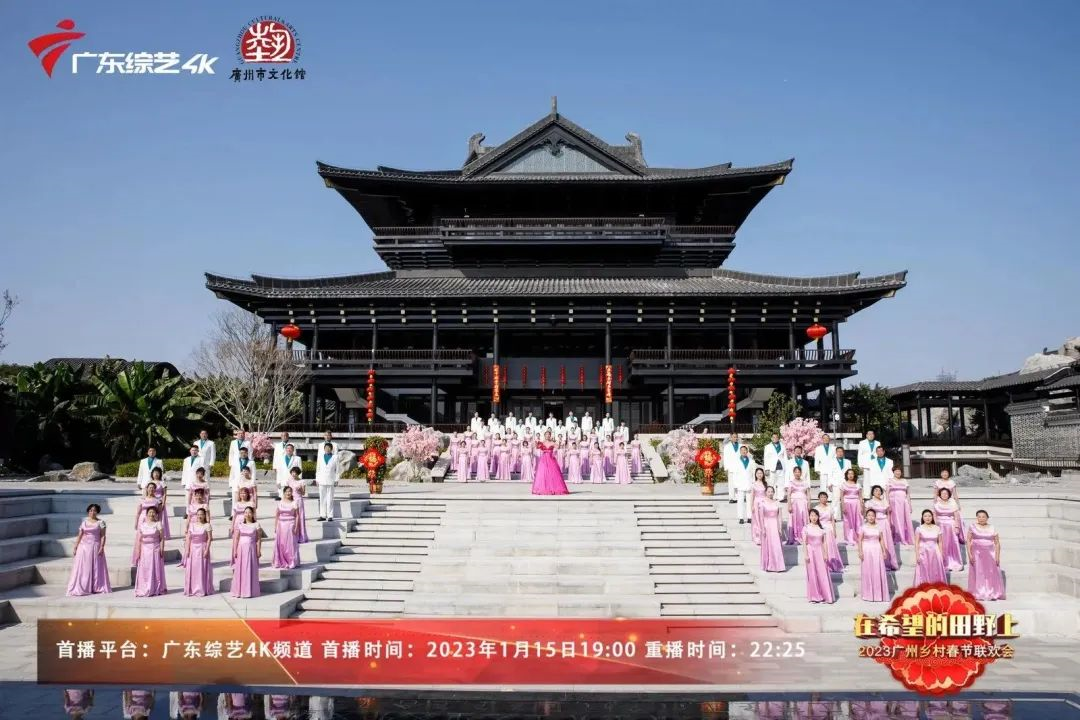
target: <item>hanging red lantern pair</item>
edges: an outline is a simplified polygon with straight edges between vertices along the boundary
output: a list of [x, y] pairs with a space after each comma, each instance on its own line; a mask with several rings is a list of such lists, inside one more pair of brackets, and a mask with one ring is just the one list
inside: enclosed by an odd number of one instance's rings
[[522, 388], [526, 388], [528, 383], [528, 371], [527, 366], [523, 366], [521, 370], [521, 384]]
[[566, 384], [566, 369], [565, 365], [561, 365], [559, 375], [560, 388], [565, 388]]
[[580, 365], [579, 368], [578, 378], [581, 390], [585, 390], [585, 372], [584, 365]]
[[375, 418], [375, 410], [376, 406], [375, 395], [375, 373], [374, 369], [369, 369], [367, 378], [366, 397], [366, 403], [367, 407], [366, 416], [369, 423], [373, 422]]
[[619, 387], [621, 388], [623, 384], [624, 380], [624, 368], [620, 365], [617, 369], [617, 382]]

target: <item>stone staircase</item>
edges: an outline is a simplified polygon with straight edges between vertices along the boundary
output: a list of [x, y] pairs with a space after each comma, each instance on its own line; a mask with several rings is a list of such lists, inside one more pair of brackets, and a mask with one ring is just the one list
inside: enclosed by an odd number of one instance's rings
[[[191, 614], [212, 598], [185, 598], [182, 594], [184, 570], [180, 565], [184, 521], [182, 500], [169, 498], [171, 538], [165, 545], [167, 596], [150, 599], [133, 597], [134, 571], [131, 562], [137, 501], [130, 489], [104, 488], [96, 491], [11, 491], [0, 494], [0, 614], [12, 621], [30, 621], [42, 617], [132, 617], [173, 613], [176, 617]], [[259, 605], [262, 611], [280, 617], [274, 603], [291, 612], [300, 590], [309, 586], [325, 561], [329, 560], [368, 503], [365, 492], [359, 497], [345, 496], [337, 500], [340, 521], [308, 524], [309, 542], [300, 546], [301, 567], [291, 570], [277, 570], [270, 566], [274, 530], [271, 509], [276, 502], [270, 497], [261, 498], [260, 524], [267, 537], [263, 542], [263, 564], [259, 574], [262, 597], [248, 601], [232, 599], [231, 603]], [[89, 502], [100, 504], [107, 529], [106, 556], [112, 590], [106, 609], [99, 599], [65, 597], [76, 536]], [[227, 537], [232, 501], [221, 497], [211, 499], [210, 509], [215, 540], [211, 548], [215, 585], [221, 594], [231, 590], [231, 540]], [[306, 499], [308, 515], [317, 514], [317, 498]], [[228, 602], [220, 593], [213, 602]]]
[[319, 579], [312, 583], [292, 617], [305, 618], [332, 618], [398, 616], [404, 611], [406, 598], [410, 594], [424, 558], [429, 552], [447, 509], [445, 502], [378, 497], [362, 512], [355, 530], [345, 533], [341, 545], [323, 569]]
[[[1063, 498], [1032, 497], [1032, 493], [1009, 495], [1000, 494], [977, 496], [978, 489], [964, 489], [963, 503], [965, 522], [972, 522], [975, 509], [987, 509], [1002, 541], [1001, 563], [1006, 579], [1007, 600], [984, 603], [988, 612], [1010, 612], [1018, 619], [1021, 634], [1080, 636], [1080, 502]], [[861, 573], [857, 551], [840, 544], [840, 553], [846, 564], [844, 572], [832, 574], [838, 601], [830, 606], [806, 602], [806, 579], [802, 547], [785, 545], [786, 573], [766, 573], [760, 570], [760, 551], [750, 538], [750, 525], [736, 526], [736, 546], [782, 626], [793, 632], [851, 632], [852, 617], [859, 612], [882, 612], [887, 604], [864, 602], [858, 597]], [[914, 584], [915, 559], [913, 547], [900, 546], [900, 570], [888, 573], [894, 595]], [[950, 582], [967, 588], [967, 568], [950, 574]], [[912, 500], [916, 515], [931, 503], [928, 495]]]
[[635, 502], [633, 508], [640, 539], [646, 555], [654, 591], [660, 602], [660, 616], [726, 616], [768, 618], [772, 613], [744, 562], [739, 550], [716, 511], [716, 503], [710, 499], [689, 499], [685, 500], [655, 500]]

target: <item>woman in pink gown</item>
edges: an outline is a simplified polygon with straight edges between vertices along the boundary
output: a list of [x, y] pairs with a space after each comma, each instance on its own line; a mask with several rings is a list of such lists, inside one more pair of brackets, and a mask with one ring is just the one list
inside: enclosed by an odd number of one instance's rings
[[951, 496], [951, 492], [946, 488], [940, 488], [937, 493], [938, 498], [933, 507], [936, 522], [942, 533], [942, 546], [945, 565], [948, 571], [960, 571], [963, 567], [963, 558], [959, 540], [959, 527], [960, 509]]
[[887, 570], [895, 571], [899, 569], [899, 564], [895, 546], [895, 540], [892, 534], [892, 527], [889, 517], [889, 506], [884, 497], [883, 488], [879, 485], [874, 485], [871, 489], [871, 499], [864, 501], [864, 508], [875, 510], [877, 523], [881, 531], [885, 548], [885, 562]]
[[256, 480], [251, 475], [251, 464], [241, 470], [241, 475], [237, 483], [233, 498], [234, 503], [239, 502], [243, 493], [247, 492], [247, 499], [250, 501], [257, 512], [258, 506], [258, 489]]
[[770, 572], [784, 572], [786, 568], [781, 538], [780, 519], [781, 509], [780, 504], [774, 499], [775, 491], [774, 487], [770, 486], [766, 489], [766, 497], [761, 503], [762, 525], [762, 541], [760, 551], [761, 565], [763, 571]]
[[599, 484], [606, 482], [606, 476], [604, 470], [603, 454], [598, 442], [592, 445], [589, 454], [589, 473], [590, 483]]
[[820, 521], [820, 512], [816, 509], [810, 509], [808, 513], [808, 523], [803, 529], [803, 541], [805, 548], [805, 560], [807, 576], [807, 600], [812, 603], [833, 603], [836, 599], [830, 573], [826, 559], [826, 536], [828, 532], [822, 525]]
[[753, 541], [756, 545], [761, 545], [762, 526], [761, 503], [765, 499], [768, 486], [764, 468], [759, 467], [755, 470], [754, 481], [751, 490], [751, 533]]
[[299, 524], [297, 520], [298, 512], [291, 487], [286, 487], [283, 491], [283, 497], [277, 508], [275, 516], [275, 539], [272, 566], [277, 569], [293, 569], [299, 566]]
[[1000, 564], [1000, 542], [998, 534], [989, 523], [989, 515], [984, 509], [976, 512], [976, 523], [967, 527], [967, 544], [969, 560], [968, 590], [978, 601], [1005, 600], [1005, 586]]
[[94, 703], [94, 691], [89, 689], [66, 689], [64, 692], [64, 713], [72, 720], [80, 720], [88, 714], [92, 708]]
[[[204, 501], [210, 497], [210, 489], [206, 477], [206, 470], [201, 467], [196, 470], [195, 479], [190, 483], [187, 489], [187, 503], [189, 506], [193, 504], [195, 494], [200, 490], [204, 493]], [[184, 517], [192, 517], [189, 514]]]
[[629, 460], [624, 443], [620, 442], [617, 448], [615, 458], [615, 482], [622, 484], [630, 484], [632, 479]]
[[862, 517], [864, 513], [862, 495], [862, 490], [859, 484], [854, 469], [849, 468], [844, 475], [844, 481], [841, 485], [842, 518], [844, 526], [844, 539], [846, 545], [854, 545], [858, 543], [858, 535], [862, 522]]
[[455, 451], [455, 469], [456, 479], [460, 482], [468, 482], [470, 467], [470, 456], [466, 441], [463, 440], [459, 442]]
[[81, 596], [111, 592], [105, 553], [106, 533], [106, 523], [99, 518], [100, 505], [94, 503], [87, 506], [87, 515], [80, 524], [74, 550], [74, 560], [66, 592], [67, 596]]
[[182, 567], [186, 567], [187, 559], [187, 543], [186, 539], [191, 526], [194, 521], [200, 509], [204, 510], [209, 519], [209, 505], [207, 501], [207, 491], [202, 487], [195, 487], [193, 484], [193, 489], [189, 491], [189, 502], [186, 509], [185, 517], [187, 518], [185, 528], [185, 543], [182, 549], [182, 556], [178, 566]]
[[901, 545], [910, 546], [914, 543], [912, 524], [912, 511], [908, 481], [903, 478], [903, 468], [896, 466], [893, 473], [893, 478], [888, 482], [887, 493], [891, 521], [894, 537]]
[[871, 509], [867, 509], [858, 537], [858, 552], [861, 564], [861, 599], [870, 602], [885, 602], [889, 600], [888, 580], [885, 564], [885, 545], [881, 528], [877, 523], [877, 513]]
[[576, 441], [571, 443], [566, 455], [566, 463], [567, 483], [574, 484], [580, 484], [583, 480], [581, 470], [580, 454], [578, 444]]
[[306, 528], [306, 516], [305, 503], [307, 491], [307, 482], [301, 479], [301, 468], [292, 468], [290, 471], [290, 478], [287, 485], [292, 489], [293, 495], [297, 510], [297, 517], [296, 521], [299, 529], [298, 540], [299, 544], [308, 543], [309, 537]]
[[564, 437], [561, 436], [556, 438], [554, 455], [561, 472], [565, 473], [566, 467], [566, 452], [567, 448]]
[[137, 512], [134, 529], [135, 529], [135, 542], [132, 554], [132, 566], [137, 564], [140, 551], [139, 545], [140, 529], [147, 519], [149, 510], [155, 510], [155, 516], [160, 515], [162, 508], [161, 502], [156, 495], [156, 487], [154, 483], [150, 481], [144, 489], [144, 494], [140, 501]]
[[260, 595], [259, 573], [259, 565], [261, 558], [261, 548], [260, 529], [255, 520], [254, 508], [247, 508], [244, 513], [243, 520], [234, 531], [232, 553], [234, 574], [231, 585], [231, 593], [233, 597], [242, 598], [256, 597]]
[[154, 486], [153, 494], [157, 499], [159, 503], [159, 522], [162, 526], [163, 536], [166, 540], [172, 538], [169, 522], [169, 517], [170, 513], [168, 505], [167, 492], [167, 486], [161, 468], [156, 467], [151, 470], [151, 482]]
[[184, 596], [206, 596], [214, 593], [213, 572], [210, 550], [213, 535], [207, 510], [200, 507], [190, 518], [186, 532]]
[[487, 482], [490, 478], [490, 462], [491, 460], [489, 447], [486, 443], [482, 443], [477, 447], [476, 462], [476, 480], [479, 482]]
[[914, 582], [916, 586], [926, 583], [946, 583], [947, 579], [943, 558], [942, 543], [942, 534], [940, 528], [936, 525], [933, 512], [927, 509], [921, 513], [921, 523], [914, 533], [915, 541], [915, 551], [917, 562]]
[[512, 463], [509, 443], [501, 442], [497, 445], [497, 458], [495, 478], [497, 481], [506, 482], [511, 481], [511, 475]]
[[630, 443], [631, 470], [633, 474], [639, 474], [642, 472], [643, 464], [641, 449], [639, 440], [635, 438]]
[[136, 720], [146, 720], [151, 716], [155, 702], [154, 691], [133, 689], [133, 690], [122, 691], [122, 714], [125, 719]]
[[935, 495], [943, 488], [948, 489], [951, 495], [952, 499], [960, 510], [957, 516], [958, 522], [958, 535], [960, 544], [966, 543], [966, 532], [965, 525], [962, 518], [962, 509], [960, 509], [960, 499], [957, 490], [957, 486], [955, 481], [951, 479], [951, 472], [947, 469], [943, 469], [940, 474], [940, 478], [934, 482]]
[[803, 543], [803, 529], [808, 521], [809, 497], [808, 499], [809, 482], [803, 479], [801, 468], [795, 467], [793, 471], [793, 478], [787, 489], [787, 506], [789, 518], [787, 544], [792, 545]]
[[603, 443], [603, 465], [605, 477], [608, 476], [613, 475], [615, 471], [615, 445], [613, 441], [609, 439]]
[[146, 519], [140, 526], [136, 542], [136, 575], [134, 593], [135, 597], [148, 597], [162, 595], [167, 592], [164, 561], [164, 540], [162, 527], [158, 520], [157, 509], [152, 507], [147, 510]]
[[251, 499], [249, 490], [245, 488], [237, 492], [238, 499], [233, 505], [232, 509], [233, 521], [231, 534], [235, 535], [240, 525], [243, 523], [245, 512], [250, 508], [255, 515], [255, 506]]
[[535, 478], [535, 463], [532, 445], [527, 439], [521, 442], [519, 481], [531, 484]]
[[818, 495], [818, 504], [814, 507], [818, 512], [821, 525], [825, 531], [825, 555], [827, 565], [830, 571], [840, 573], [844, 568], [843, 560], [839, 552], [832, 504], [829, 501], [828, 493], [822, 490]]
[[531, 488], [532, 495], [562, 495], [570, 493], [562, 477], [562, 473], [554, 456], [554, 446], [551, 442], [551, 432], [545, 433], [544, 442], [538, 444], [541, 454], [536, 471], [536, 476]]

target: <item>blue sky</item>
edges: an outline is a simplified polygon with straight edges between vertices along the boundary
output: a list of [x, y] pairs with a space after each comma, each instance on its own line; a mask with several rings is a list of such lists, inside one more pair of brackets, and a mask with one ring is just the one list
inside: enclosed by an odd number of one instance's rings
[[[654, 165], [763, 164], [795, 156], [795, 171], [751, 216], [727, 265], [736, 269], [794, 275], [910, 270], [908, 288], [856, 317], [842, 329], [842, 345], [858, 349], [860, 380], [893, 384], [936, 376], [942, 369], [972, 378], [1016, 369], [1026, 355], [1080, 333], [1077, 297], [1080, 137], [1080, 4], [1073, 2], [738, 3], [734, 2], [319, 2], [60, 3], [49, 0], [0, 6], [0, 37], [5, 67], [0, 151], [5, 170], [0, 203], [0, 285], [21, 297], [0, 362], [31, 362], [59, 355], [137, 357], [186, 364], [220, 302], [204, 288], [203, 272], [305, 276], [379, 270], [366, 225], [315, 173], [315, 159], [356, 168], [383, 164], [421, 169], [460, 166], [470, 134], [481, 131], [495, 144], [546, 113], [553, 93], [563, 114], [613, 143], [632, 130], [642, 135], [647, 160]], [[75, 45], [85, 51], [176, 51], [218, 55], [217, 77], [71, 75], [67, 55], [49, 80], [25, 44], [69, 16], [88, 36]], [[252, 16], [285, 17], [300, 34], [306, 80], [271, 86], [231, 82], [236, 35]]]

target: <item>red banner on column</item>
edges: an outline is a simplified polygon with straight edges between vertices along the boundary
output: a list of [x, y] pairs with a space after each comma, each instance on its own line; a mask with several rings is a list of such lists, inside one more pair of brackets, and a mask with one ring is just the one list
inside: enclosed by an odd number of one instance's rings
[[492, 402], [497, 405], [500, 401], [501, 395], [501, 369], [499, 364], [493, 364], [492, 369]]

